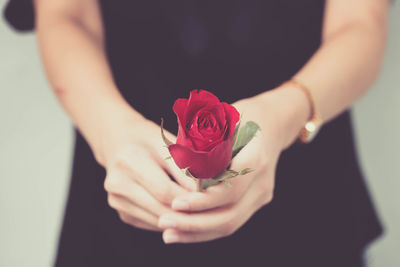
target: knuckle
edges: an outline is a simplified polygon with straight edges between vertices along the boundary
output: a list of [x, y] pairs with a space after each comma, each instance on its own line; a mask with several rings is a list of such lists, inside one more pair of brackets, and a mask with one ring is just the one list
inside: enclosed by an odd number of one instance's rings
[[107, 198], [107, 202], [110, 207], [114, 209], [117, 209], [117, 202], [115, 198], [114, 198], [112, 194], [108, 194]]
[[270, 204], [268, 203], [272, 202], [274, 195], [273, 191], [272, 191], [268, 193], [265, 199], [265, 204]]
[[130, 220], [129, 216], [128, 216], [125, 214], [120, 212], [119, 215], [120, 220], [125, 223], [127, 224], [131, 224], [131, 220]]
[[127, 158], [126, 153], [120, 152], [116, 154], [111, 163], [111, 166], [117, 169], [130, 169], [132, 164], [132, 161], [128, 161], [128, 156]]
[[268, 204], [272, 202], [274, 195], [273, 191], [269, 192], [267, 194], [263, 195], [262, 202], [262, 206], [268, 205]]
[[122, 149], [115, 154], [112, 159], [110, 163], [110, 167], [118, 169], [134, 171], [136, 167], [140, 167], [140, 163], [144, 158], [149, 157], [149, 151], [139, 145], [134, 145], [130, 144], [132, 145], [128, 145], [123, 149]]
[[106, 162], [105, 158], [97, 153], [94, 153], [94, 157], [96, 162], [100, 165], [104, 167], [106, 163]]
[[121, 221], [124, 223], [134, 227], [140, 228], [141, 224], [142, 225], [139, 221], [125, 213], [121, 212], [118, 213], [118, 214]]
[[116, 179], [118, 178], [115, 176], [108, 175], [105, 180], [104, 183], [104, 189], [108, 192], [116, 192], [120, 189], [121, 183], [120, 179]]
[[109, 175], [108, 177], [107, 175], [104, 181], [104, 189], [108, 192], [112, 191], [111, 190], [110, 179]]
[[235, 221], [233, 220], [225, 220], [221, 226], [221, 232], [222, 236], [228, 236], [232, 235], [235, 231], [236, 229], [235, 225]]

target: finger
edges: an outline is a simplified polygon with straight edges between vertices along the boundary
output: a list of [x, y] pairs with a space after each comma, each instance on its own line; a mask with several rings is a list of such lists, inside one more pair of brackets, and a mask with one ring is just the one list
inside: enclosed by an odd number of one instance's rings
[[231, 228], [234, 221], [234, 214], [230, 208], [224, 208], [226, 207], [198, 213], [169, 213], [161, 215], [158, 222], [158, 226], [163, 229], [173, 228], [181, 231], [190, 232], [200, 232], [219, 231], [222, 235], [226, 230]]
[[160, 216], [160, 215], [171, 211], [170, 207], [164, 204], [159, 201], [152, 195], [149, 192], [139, 185], [135, 183], [130, 183], [126, 188], [126, 192], [124, 196], [132, 203], [135, 203], [142, 208], [148, 211], [156, 216]]
[[[148, 161], [147, 164], [142, 165], [143, 171], [142, 170], [143, 175], [142, 177], [136, 176], [134, 179], [140, 184], [151, 194], [158, 200], [163, 203], [170, 205], [174, 198], [187, 192], [184, 188], [180, 186], [169, 178], [168, 174], [157, 164], [153, 161]], [[139, 166], [138, 171], [140, 171]]]
[[112, 177], [106, 177], [114, 182], [107, 182], [107, 191], [111, 193], [119, 195], [124, 197], [134, 205], [136, 205], [149, 212], [155, 215], [155, 216], [159, 216], [164, 213], [171, 212], [171, 208], [164, 204], [159, 201], [140, 185], [119, 171], [113, 171]]
[[209, 187], [205, 192], [199, 193], [191, 193], [179, 196], [172, 201], [172, 208], [176, 210], [187, 211], [202, 211], [219, 207], [235, 203], [235, 202], [239, 201], [259, 174], [265, 171], [266, 156], [261, 148], [262, 144], [260, 136], [256, 135], [233, 159], [230, 169], [238, 171], [248, 168], [255, 170], [255, 171], [226, 180], [233, 186], [229, 187], [222, 183], [216, 186]]
[[125, 219], [129, 219], [129, 223], [131, 224], [134, 222], [139, 222], [143, 225], [146, 225], [155, 229], [160, 229], [157, 225], [158, 221], [158, 217], [145, 210], [138, 206], [134, 205], [123, 197], [113, 194], [108, 194], [108, 205], [122, 214], [126, 214], [121, 218], [125, 223]]
[[176, 165], [172, 158], [164, 161], [163, 166], [167, 171], [173, 178], [177, 183], [187, 190], [187, 191], [192, 192], [196, 191], [197, 186], [195, 181], [191, 178], [184, 174], [182, 170]]
[[216, 232], [209, 232], [205, 233], [193, 232], [181, 232], [174, 229], [168, 229], [164, 231], [162, 236], [164, 243], [168, 244], [173, 243], [195, 243], [208, 241], [216, 239], [222, 237]]
[[119, 216], [120, 218], [123, 222], [132, 226], [146, 230], [153, 231], [161, 232], [163, 230], [159, 228], [158, 227], [147, 224], [140, 221], [125, 213], [121, 212], [120, 211]]
[[240, 181], [232, 179], [228, 181], [233, 185], [230, 187], [223, 183], [209, 187], [203, 192], [193, 192], [184, 194], [177, 197], [173, 200], [171, 205], [172, 209], [182, 211], [203, 211], [234, 204], [241, 199], [243, 195], [251, 183], [253, 179], [252, 174], [250, 174], [246, 177], [242, 177], [237, 179], [244, 179]]
[[[229, 187], [223, 183], [207, 188], [204, 192], [194, 192], [181, 195], [174, 199], [172, 203], [172, 209], [184, 211], [202, 211], [232, 204], [240, 200], [253, 182], [265, 170], [265, 166], [258, 162], [253, 162], [254, 154], [259, 155], [261, 152], [253, 150], [252, 146], [243, 148], [237, 156], [233, 159], [231, 169], [238, 171], [248, 168], [253, 168], [255, 171], [226, 180], [233, 186]], [[259, 164], [258, 170], [253, 164]]]
[[241, 201], [229, 208], [214, 209], [214, 210], [196, 213], [180, 213], [176, 212], [171, 214], [164, 214], [159, 219], [158, 226], [166, 231], [175, 235], [171, 238], [166, 236], [168, 243], [181, 242], [186, 243], [206, 241], [223, 237], [233, 234], [238, 229], [263, 205], [264, 201], [258, 193], [258, 183], [253, 183], [246, 194]]
[[187, 192], [186, 190], [171, 180], [162, 168], [152, 157], [147, 150], [142, 150], [138, 149], [136, 150], [130, 149], [126, 151], [125, 150], [123, 155], [119, 155], [117, 163], [117, 168], [126, 169], [129, 171], [130, 178], [135, 180], [139, 184], [145, 188], [148, 192], [161, 202], [170, 205], [173, 199], [177, 196]]
[[[159, 149], [155, 149], [155, 151], [158, 156], [156, 160], [173, 178], [176, 182], [188, 191], [196, 191], [196, 184], [194, 180], [184, 174], [182, 170], [178, 167], [172, 158], [170, 158], [170, 154], [167, 147], [161, 145]], [[172, 141], [176, 139], [177, 138], [170, 133], [164, 130], [165, 133], [167, 138]]]

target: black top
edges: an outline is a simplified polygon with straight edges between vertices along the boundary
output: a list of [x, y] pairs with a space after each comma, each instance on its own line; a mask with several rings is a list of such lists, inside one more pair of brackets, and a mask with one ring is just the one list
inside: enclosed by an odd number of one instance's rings
[[[104, 170], [96, 163], [88, 146], [81, 135], [77, 132], [71, 187], [57, 257], [57, 266], [158, 266], [159, 262], [174, 266], [358, 266], [363, 248], [382, 232], [361, 173], [355, 151], [349, 111], [347, 111], [324, 126], [314, 141], [307, 145], [295, 144], [282, 153], [277, 169], [274, 201], [260, 210], [232, 236], [205, 243], [164, 245], [160, 234], [133, 228], [121, 222], [115, 211], [108, 207], [103, 186]], [[171, 109], [175, 99], [188, 96], [190, 90], [196, 88], [208, 89], [225, 102], [232, 102], [270, 89], [290, 78], [303, 66], [320, 45], [324, 1], [317, 0], [290, 1], [286, 0], [154, 0], [139, 1], [103, 0], [101, 5], [105, 28], [107, 53], [117, 85], [130, 104], [148, 118], [159, 124], [160, 117], [166, 118], [166, 129], [177, 133], [176, 118]], [[10, 21], [21, 29], [29, 29], [33, 25], [19, 16], [22, 12], [29, 13], [29, 1], [19, 1], [27, 5], [13, 9], [10, 4], [7, 15]], [[16, 0], [10, 3], [18, 5]]]

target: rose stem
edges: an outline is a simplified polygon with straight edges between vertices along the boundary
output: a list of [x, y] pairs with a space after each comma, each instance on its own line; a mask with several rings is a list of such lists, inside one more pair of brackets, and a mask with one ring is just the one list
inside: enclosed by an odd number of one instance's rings
[[201, 192], [202, 190], [202, 179], [197, 179], [197, 192]]

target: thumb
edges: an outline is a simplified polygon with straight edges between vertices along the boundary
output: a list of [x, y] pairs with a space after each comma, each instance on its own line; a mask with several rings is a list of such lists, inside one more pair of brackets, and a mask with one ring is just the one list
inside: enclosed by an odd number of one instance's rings
[[243, 147], [240, 151], [232, 160], [230, 169], [237, 171], [240, 171], [246, 168], [256, 169], [259, 165], [260, 159], [261, 138], [257, 133], [250, 141], [248, 144]]

